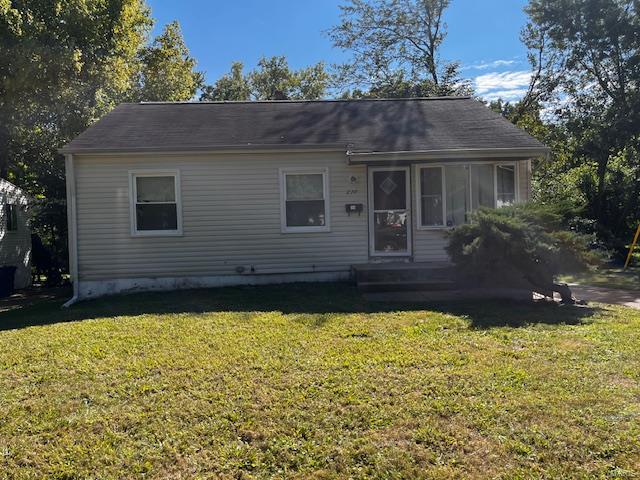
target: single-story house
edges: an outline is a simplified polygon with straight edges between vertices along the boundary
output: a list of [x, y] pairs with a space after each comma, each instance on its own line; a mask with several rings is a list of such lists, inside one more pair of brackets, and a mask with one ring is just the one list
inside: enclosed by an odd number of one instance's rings
[[124, 291], [300, 281], [348, 279], [352, 265], [389, 261], [404, 262], [446, 262], [445, 230], [468, 220], [469, 213], [480, 206], [500, 207], [530, 198], [531, 159], [548, 153], [548, 148], [476, 100], [466, 97], [360, 100], [151, 103], [121, 104], [60, 150], [66, 157], [71, 272], [77, 299]]
[[4, 179], [0, 179], [0, 267], [15, 267], [14, 280], [14, 288], [25, 288], [31, 285], [32, 278], [31, 269], [31, 253], [32, 249], [31, 238], [31, 233], [28, 222], [28, 210], [30, 197], [14, 184]]

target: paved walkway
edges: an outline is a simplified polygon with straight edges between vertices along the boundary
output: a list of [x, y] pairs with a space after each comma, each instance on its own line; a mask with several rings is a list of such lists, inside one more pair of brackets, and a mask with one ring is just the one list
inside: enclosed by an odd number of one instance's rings
[[589, 302], [596, 302], [622, 305], [634, 308], [640, 309], [640, 291], [625, 290], [573, 284], [569, 284], [573, 294], [578, 300], [583, 300]]
[[[532, 298], [530, 292], [506, 289], [465, 289], [467, 290], [431, 291], [411, 291], [368, 293], [363, 295], [368, 301], [384, 302], [432, 302], [480, 299], [511, 299], [524, 300]], [[640, 291], [607, 288], [573, 284], [569, 284], [575, 298], [581, 301], [614, 304], [640, 309]], [[560, 297], [556, 293], [555, 299], [560, 302]], [[542, 298], [534, 294], [534, 298]]]

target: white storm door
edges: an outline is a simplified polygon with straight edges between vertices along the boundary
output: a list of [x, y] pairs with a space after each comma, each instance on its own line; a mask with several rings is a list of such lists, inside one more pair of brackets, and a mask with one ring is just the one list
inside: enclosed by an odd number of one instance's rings
[[374, 256], [411, 256], [411, 221], [409, 184], [410, 186], [410, 167], [370, 167], [369, 172], [369, 232], [370, 254]]

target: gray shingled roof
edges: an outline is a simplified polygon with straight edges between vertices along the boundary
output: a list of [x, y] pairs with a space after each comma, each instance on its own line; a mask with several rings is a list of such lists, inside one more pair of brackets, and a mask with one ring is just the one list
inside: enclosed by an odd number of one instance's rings
[[360, 152], [381, 152], [508, 148], [547, 151], [541, 143], [476, 100], [462, 97], [415, 99], [241, 102], [145, 103], [120, 105], [73, 140], [60, 151], [67, 153], [122, 151], [159, 151], [251, 147], [300, 146], [334, 146]]

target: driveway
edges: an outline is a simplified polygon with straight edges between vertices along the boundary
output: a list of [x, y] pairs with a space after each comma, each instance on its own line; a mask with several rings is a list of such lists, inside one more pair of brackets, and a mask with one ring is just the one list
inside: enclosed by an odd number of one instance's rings
[[[531, 297], [531, 293], [524, 290], [496, 289], [467, 289], [465, 290], [431, 291], [414, 291], [367, 293], [363, 295], [368, 301], [389, 302], [432, 302], [495, 298], [504, 299], [525, 300]], [[640, 291], [627, 290], [574, 284], [569, 284], [575, 298], [582, 301], [604, 303], [619, 305], [640, 309]], [[534, 293], [533, 298], [540, 299], [545, 298], [540, 295]], [[560, 296], [555, 293], [554, 299], [560, 302]]]
[[589, 286], [585, 285], [570, 284], [573, 295], [579, 300], [612, 304], [621, 305], [630, 307], [640, 309], [640, 291], [617, 289], [613, 289], [602, 287]]

